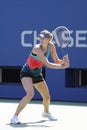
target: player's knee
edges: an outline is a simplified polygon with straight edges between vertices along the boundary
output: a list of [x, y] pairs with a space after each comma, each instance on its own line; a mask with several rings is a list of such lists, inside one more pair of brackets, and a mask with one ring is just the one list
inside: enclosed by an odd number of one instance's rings
[[28, 99], [32, 99], [34, 95], [34, 92], [30, 92], [32, 93], [28, 93], [26, 94], [27, 98]]
[[48, 95], [44, 97], [43, 100], [47, 102], [51, 101], [50, 100], [50, 95]]

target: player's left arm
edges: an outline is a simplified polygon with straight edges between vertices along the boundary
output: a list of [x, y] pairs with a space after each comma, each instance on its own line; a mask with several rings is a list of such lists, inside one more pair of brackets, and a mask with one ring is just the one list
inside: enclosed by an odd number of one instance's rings
[[57, 52], [56, 53], [56, 48], [54, 44], [51, 42], [50, 43], [50, 49], [52, 58], [54, 62], [55, 63], [59, 64], [63, 64], [64, 62], [64, 60], [59, 58]]

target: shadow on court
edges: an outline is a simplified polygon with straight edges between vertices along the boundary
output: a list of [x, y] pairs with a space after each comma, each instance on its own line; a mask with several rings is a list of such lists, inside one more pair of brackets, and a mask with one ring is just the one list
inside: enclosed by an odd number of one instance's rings
[[51, 126], [39, 124], [42, 123], [49, 121], [50, 120], [39, 120], [41, 121], [32, 122], [28, 122], [17, 124], [6, 124], [8, 125], [15, 128], [18, 127], [53, 127]]

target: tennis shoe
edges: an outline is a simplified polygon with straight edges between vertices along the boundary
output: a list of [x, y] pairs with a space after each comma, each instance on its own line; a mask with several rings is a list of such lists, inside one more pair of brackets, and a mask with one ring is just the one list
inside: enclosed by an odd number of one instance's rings
[[17, 116], [15, 116], [11, 119], [10, 124], [20, 124], [20, 122]]
[[57, 121], [57, 119], [52, 116], [51, 113], [49, 113], [43, 112], [42, 115], [44, 118], [47, 118], [52, 121]]

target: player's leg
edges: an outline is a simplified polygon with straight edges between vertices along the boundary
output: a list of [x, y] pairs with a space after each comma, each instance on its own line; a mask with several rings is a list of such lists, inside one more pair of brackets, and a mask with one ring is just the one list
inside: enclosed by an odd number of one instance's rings
[[26, 93], [27, 94], [23, 97], [18, 106], [15, 114], [15, 115], [19, 116], [18, 115], [25, 106], [31, 99], [34, 95], [34, 90], [33, 86], [32, 79], [28, 77], [24, 77], [24, 79], [23, 77], [21, 81], [23, 86]]
[[56, 119], [54, 118], [49, 111], [50, 100], [50, 96], [47, 84], [46, 84], [45, 80], [36, 84], [34, 84], [35, 88], [38, 90], [41, 95], [43, 99], [44, 111], [42, 115], [42, 116], [54, 121], [58, 119]]
[[32, 79], [28, 77], [25, 77], [21, 79], [22, 84], [26, 93], [26, 95], [20, 100], [22, 101], [20, 101], [15, 113], [13, 118], [11, 119], [11, 123], [17, 123], [15, 124], [19, 123], [18, 118], [18, 116], [19, 114], [26, 105], [31, 99], [34, 95], [34, 90], [33, 86]]
[[35, 88], [38, 90], [41, 95], [43, 99], [44, 111], [44, 112], [48, 113], [49, 111], [50, 97], [50, 96], [47, 84], [46, 85], [45, 79], [44, 81], [34, 84]]

